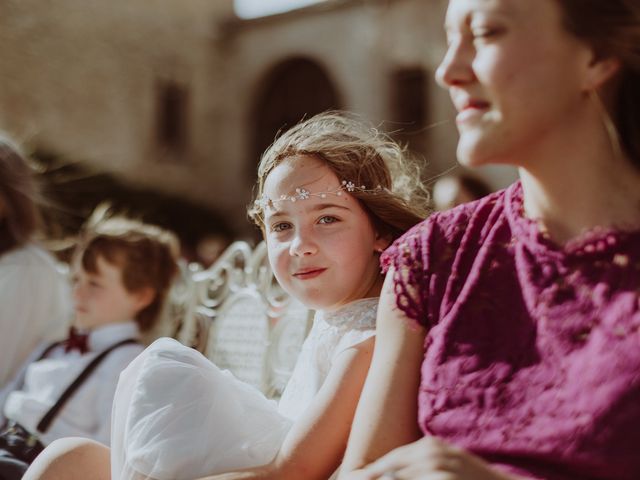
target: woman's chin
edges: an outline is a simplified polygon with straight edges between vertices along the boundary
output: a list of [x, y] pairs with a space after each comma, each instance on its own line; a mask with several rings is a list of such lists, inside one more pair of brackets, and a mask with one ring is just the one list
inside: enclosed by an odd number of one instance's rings
[[481, 155], [479, 155], [476, 149], [467, 147], [460, 142], [458, 146], [457, 153], [457, 160], [460, 165], [470, 168], [478, 167], [487, 164]]
[[474, 168], [488, 165], [505, 163], [501, 158], [501, 156], [486, 141], [478, 142], [477, 139], [470, 139], [466, 142], [464, 138], [461, 138], [458, 144], [456, 155], [459, 164], [469, 168]]

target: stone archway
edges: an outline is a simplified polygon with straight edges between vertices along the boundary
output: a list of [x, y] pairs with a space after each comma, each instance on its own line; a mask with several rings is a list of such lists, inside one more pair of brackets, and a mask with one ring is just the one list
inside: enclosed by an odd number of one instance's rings
[[273, 141], [279, 131], [289, 128], [301, 120], [326, 110], [341, 108], [342, 103], [338, 91], [324, 68], [314, 60], [299, 57], [285, 60], [273, 67], [267, 75], [259, 91], [253, 110], [251, 120], [252, 146], [248, 165], [252, 180], [255, 176], [255, 169], [261, 154]]

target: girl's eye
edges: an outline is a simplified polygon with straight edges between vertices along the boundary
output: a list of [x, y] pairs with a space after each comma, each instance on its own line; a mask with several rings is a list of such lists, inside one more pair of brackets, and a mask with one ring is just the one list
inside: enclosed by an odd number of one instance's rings
[[328, 224], [335, 223], [339, 221], [336, 217], [330, 216], [324, 216], [320, 218], [319, 223], [324, 224]]
[[100, 288], [98, 287], [102, 286], [96, 281], [91, 280], [93, 281], [89, 281], [89, 285], [92, 287]]
[[276, 232], [282, 232], [291, 228], [290, 224], [286, 222], [275, 223], [271, 228], [271, 231]]

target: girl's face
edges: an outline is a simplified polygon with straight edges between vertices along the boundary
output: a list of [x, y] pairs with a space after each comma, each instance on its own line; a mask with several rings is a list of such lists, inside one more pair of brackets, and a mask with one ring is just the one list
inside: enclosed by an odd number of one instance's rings
[[590, 65], [593, 61], [591, 50], [562, 27], [562, 12], [556, 0], [450, 0], [445, 25], [449, 48], [436, 74], [437, 81], [448, 90], [458, 113], [456, 121], [459, 132], [458, 157], [461, 162], [470, 165], [480, 165], [490, 163], [505, 163], [526, 166], [527, 158], [535, 158], [564, 137], [562, 131], [571, 125], [588, 103], [585, 99]]
[[96, 260], [97, 271], [93, 273], [84, 270], [78, 258], [73, 265], [73, 294], [75, 313], [74, 323], [78, 328], [90, 329], [109, 324], [119, 323], [133, 320], [136, 314], [149, 303], [147, 292], [143, 290], [138, 293], [132, 293], [126, 290], [122, 280], [120, 267], [108, 262], [99, 255]]
[[[265, 234], [270, 264], [279, 283], [287, 292], [312, 309], [332, 310], [355, 300], [378, 295], [381, 279], [377, 251], [385, 247], [388, 242], [378, 237], [368, 216], [358, 201], [346, 192], [339, 196], [327, 194], [325, 198], [311, 195], [308, 199], [292, 202], [288, 200], [274, 202], [273, 206], [265, 207]], [[331, 169], [322, 162], [310, 156], [301, 156], [288, 159], [273, 169], [264, 183], [264, 195], [273, 200], [294, 194], [297, 188], [303, 188], [311, 193], [335, 191], [340, 187], [342, 179], [338, 179]]]

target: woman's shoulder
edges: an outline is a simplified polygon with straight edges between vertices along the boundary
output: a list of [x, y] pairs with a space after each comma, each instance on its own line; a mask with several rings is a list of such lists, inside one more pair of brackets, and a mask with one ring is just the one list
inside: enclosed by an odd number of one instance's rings
[[386, 251], [382, 258], [383, 266], [387, 268], [392, 262], [394, 258], [407, 258], [411, 261], [422, 261], [436, 253], [440, 255], [443, 251], [456, 250], [460, 248], [464, 238], [466, 248], [473, 248], [480, 245], [493, 225], [504, 218], [505, 207], [509, 201], [511, 189], [515, 188], [515, 184], [507, 188], [493, 193], [478, 200], [463, 204], [446, 211], [435, 212], [422, 222], [415, 226], [394, 242], [392, 246]]

